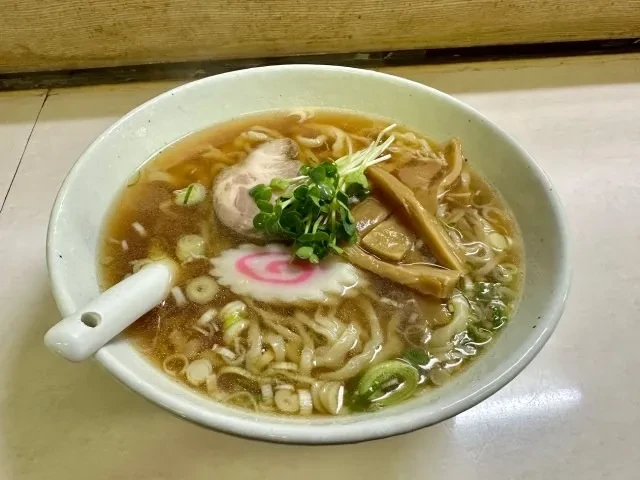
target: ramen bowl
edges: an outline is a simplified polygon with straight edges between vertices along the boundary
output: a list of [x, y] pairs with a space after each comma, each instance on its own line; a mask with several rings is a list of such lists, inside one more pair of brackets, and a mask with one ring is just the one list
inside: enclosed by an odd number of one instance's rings
[[161, 149], [192, 132], [248, 114], [274, 109], [339, 108], [385, 118], [410, 126], [438, 140], [459, 136], [472, 163], [504, 197], [520, 226], [524, 244], [525, 279], [519, 308], [493, 346], [450, 382], [396, 406], [375, 412], [325, 417], [290, 417], [254, 413], [222, 405], [172, 380], [137, 351], [127, 339], [120, 336], [96, 352], [98, 362], [125, 385], [176, 415], [210, 428], [240, 436], [282, 443], [321, 444], [357, 442], [400, 434], [440, 422], [476, 405], [508, 383], [533, 359], [551, 335], [561, 315], [570, 283], [566, 222], [557, 196], [550, 182], [531, 156], [499, 127], [467, 105], [443, 93], [423, 85], [389, 75], [363, 70], [329, 66], [300, 65], [258, 68], [223, 74], [180, 86], [141, 105], [110, 127], [84, 152], [63, 183], [51, 214], [47, 243], [47, 259], [53, 295], [63, 316], [70, 315], [99, 295], [97, 259], [100, 232], [107, 212], [131, 173]]

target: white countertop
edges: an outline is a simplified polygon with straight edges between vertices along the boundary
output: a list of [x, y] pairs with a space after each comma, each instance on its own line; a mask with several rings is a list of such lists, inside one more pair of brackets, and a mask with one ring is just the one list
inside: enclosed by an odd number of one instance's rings
[[70, 364], [48, 352], [41, 341], [45, 331], [59, 316], [49, 291], [44, 255], [46, 225], [53, 199], [65, 174], [87, 145], [113, 121], [141, 102], [175, 85], [171, 83], [136, 84], [0, 94], [0, 202], [9, 192], [0, 214], [0, 480], [159, 479], [367, 479], [636, 479], [640, 477], [640, 356], [636, 343], [640, 335], [640, 54], [386, 69], [448, 92], [477, 108], [507, 130], [531, 152], [552, 179], [566, 207], [572, 236], [573, 283], [566, 311], [554, 335], [536, 359], [509, 385], [475, 408], [433, 427], [399, 437], [356, 445], [321, 447], [296, 447], [253, 442], [209, 431], [174, 417], [121, 386], [94, 362]]

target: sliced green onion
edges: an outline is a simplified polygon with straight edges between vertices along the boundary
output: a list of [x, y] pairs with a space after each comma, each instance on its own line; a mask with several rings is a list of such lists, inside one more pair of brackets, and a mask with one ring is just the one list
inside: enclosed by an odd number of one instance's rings
[[206, 250], [206, 242], [202, 236], [194, 234], [188, 234], [190, 235], [185, 235], [179, 238], [175, 250], [177, 258], [182, 262], [204, 257]]
[[370, 404], [378, 406], [387, 406], [397, 403], [410, 397], [417, 390], [419, 379], [419, 374], [418, 370], [406, 362], [399, 360], [391, 360], [379, 364], [373, 367], [363, 375], [358, 384], [357, 392], [361, 399], [366, 399]]
[[484, 302], [488, 302], [497, 296], [496, 288], [496, 284], [485, 282], [477, 282], [474, 286], [476, 299]]
[[232, 314], [225, 317], [224, 316], [223, 325], [223, 330], [226, 330], [242, 318], [239, 314]]
[[203, 201], [206, 195], [206, 187], [199, 183], [193, 183], [186, 187], [186, 188], [174, 191], [174, 201], [177, 205], [184, 206], [188, 206], [197, 204]]
[[246, 305], [240, 301], [233, 301], [224, 306], [220, 312], [219, 316], [222, 320], [223, 324], [223, 329], [225, 331], [238, 321], [241, 320], [246, 309]]
[[183, 203], [183, 204], [187, 205], [193, 189], [193, 185], [189, 185], [187, 188]]
[[508, 319], [506, 308], [502, 302], [498, 301], [492, 301], [489, 306], [491, 315], [491, 322], [494, 329], [497, 329], [504, 325]]

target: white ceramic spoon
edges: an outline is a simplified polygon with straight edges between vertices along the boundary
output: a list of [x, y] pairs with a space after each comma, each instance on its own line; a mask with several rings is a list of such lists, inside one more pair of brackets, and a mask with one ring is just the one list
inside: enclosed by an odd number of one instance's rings
[[76, 362], [82, 361], [93, 355], [103, 346], [143, 315], [162, 302], [168, 295], [172, 286], [174, 275], [174, 269], [170, 262], [157, 262], [145, 267], [107, 290], [80, 310], [65, 318], [48, 330], [44, 338], [45, 344], [52, 350], [68, 360]]

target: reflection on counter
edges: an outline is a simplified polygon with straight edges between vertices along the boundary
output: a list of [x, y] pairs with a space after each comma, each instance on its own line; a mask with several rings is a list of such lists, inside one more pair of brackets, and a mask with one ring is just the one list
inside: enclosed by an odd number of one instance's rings
[[525, 394], [503, 398], [500, 394], [453, 418], [454, 429], [471, 427], [488, 422], [498, 421], [503, 422], [518, 422], [528, 417], [542, 417], [551, 416], [555, 417], [578, 406], [582, 398], [582, 391], [576, 387], [552, 389], [538, 392], [529, 392]]

